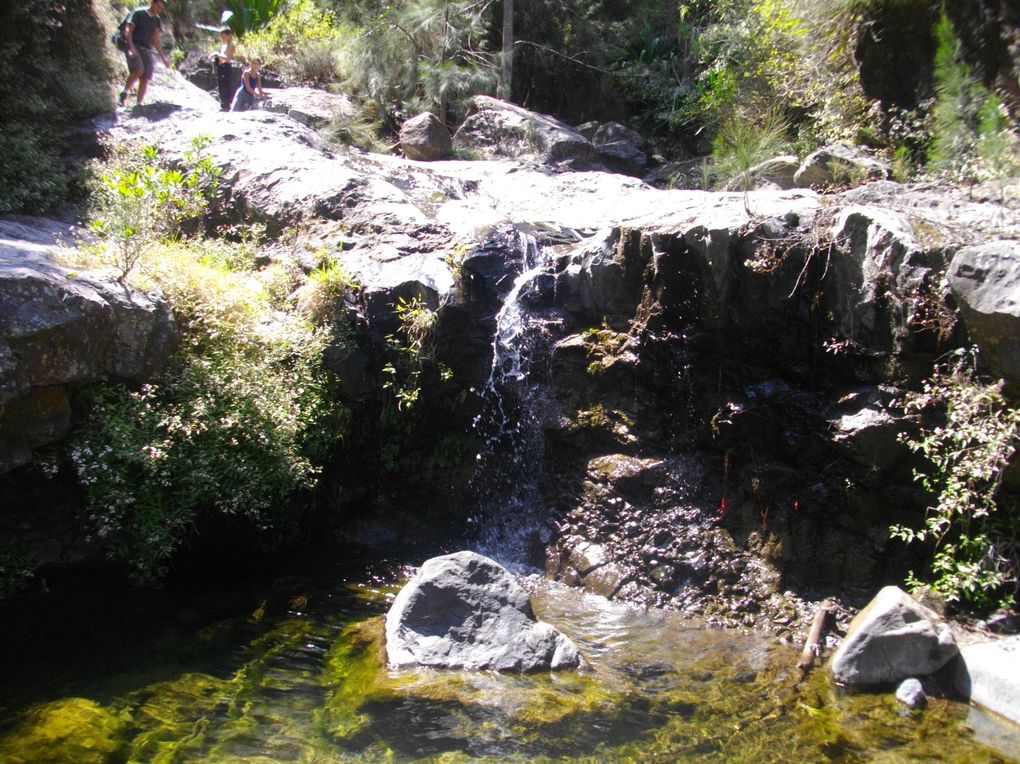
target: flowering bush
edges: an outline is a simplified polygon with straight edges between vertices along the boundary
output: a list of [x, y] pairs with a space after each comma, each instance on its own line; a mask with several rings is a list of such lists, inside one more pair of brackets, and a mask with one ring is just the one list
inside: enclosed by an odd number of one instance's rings
[[319, 464], [343, 429], [343, 412], [333, 401], [329, 374], [321, 367], [321, 356], [329, 335], [292, 315], [273, 313], [253, 274], [230, 270], [219, 243], [211, 254], [198, 244], [165, 248], [147, 260], [143, 277], [159, 284], [173, 307], [185, 337], [182, 348], [161, 381], [135, 390], [122, 386], [94, 388], [87, 395], [88, 418], [73, 445], [70, 457], [87, 497], [86, 521], [94, 540], [104, 545], [113, 557], [127, 561], [136, 580], [147, 581], [162, 575], [165, 564], [202, 512], [235, 518], [262, 532], [278, 527], [289, 496], [314, 485]]

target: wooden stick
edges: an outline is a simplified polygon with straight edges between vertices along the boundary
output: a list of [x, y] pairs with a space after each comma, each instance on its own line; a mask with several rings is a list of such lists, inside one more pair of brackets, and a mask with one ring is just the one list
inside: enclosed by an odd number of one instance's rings
[[821, 640], [825, 630], [826, 621], [834, 606], [832, 600], [824, 600], [815, 615], [797, 667], [801, 671], [801, 680], [809, 673], [814, 664], [816, 658], [821, 652]]

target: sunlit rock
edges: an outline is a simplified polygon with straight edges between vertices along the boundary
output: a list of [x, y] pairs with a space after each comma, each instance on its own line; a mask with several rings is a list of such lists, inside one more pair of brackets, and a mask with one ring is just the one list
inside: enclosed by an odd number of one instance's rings
[[452, 139], [445, 125], [435, 115], [425, 112], [407, 120], [401, 127], [399, 135], [401, 148], [406, 158], [411, 160], [426, 161], [433, 161], [446, 158], [450, 153], [452, 146]]
[[997, 241], [960, 250], [952, 259], [948, 273], [948, 281], [953, 294], [960, 304], [964, 322], [970, 337], [980, 348], [982, 361], [1013, 382], [1020, 382], [1020, 243], [1013, 241]]
[[388, 663], [394, 667], [419, 666], [517, 672], [522, 673], [573, 668], [580, 664], [580, 657], [573, 643], [553, 627], [536, 619], [527, 593], [509, 572], [493, 561], [476, 553], [464, 551], [428, 560], [417, 574], [399, 593], [386, 617], [386, 649]]
[[961, 660], [957, 664], [954, 681], [957, 691], [973, 702], [1002, 715], [1020, 725], [1020, 634], [993, 641], [969, 645], [961, 649]]
[[893, 683], [909, 677], [925, 676], [939, 669], [959, 652], [949, 627], [932, 611], [920, 605], [897, 587], [887, 585], [851, 622], [846, 638], [832, 658], [830, 669], [837, 682], [855, 686]]
[[821, 188], [845, 184], [856, 185], [870, 179], [886, 179], [890, 173], [888, 166], [872, 158], [859, 149], [839, 144], [834, 144], [817, 150], [806, 158], [794, 176], [794, 184], [800, 188]]

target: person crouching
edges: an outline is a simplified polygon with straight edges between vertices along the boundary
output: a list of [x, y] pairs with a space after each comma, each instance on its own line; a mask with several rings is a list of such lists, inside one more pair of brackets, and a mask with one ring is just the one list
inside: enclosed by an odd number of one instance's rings
[[249, 110], [254, 106], [256, 97], [264, 98], [260, 73], [261, 61], [257, 58], [253, 58], [243, 72], [240, 85], [235, 95], [231, 110], [236, 112]]

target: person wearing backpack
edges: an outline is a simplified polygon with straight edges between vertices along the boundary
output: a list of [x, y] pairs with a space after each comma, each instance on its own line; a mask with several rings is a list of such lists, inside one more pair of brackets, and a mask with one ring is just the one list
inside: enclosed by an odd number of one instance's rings
[[166, 7], [166, 0], [153, 0], [148, 7], [136, 9], [125, 19], [122, 37], [126, 46], [125, 54], [129, 71], [129, 75], [124, 88], [119, 95], [119, 102], [122, 107], [137, 81], [137, 105], [142, 105], [148, 84], [152, 77], [153, 71], [152, 48], [157, 51], [164, 65], [169, 68], [170, 62], [161, 45], [161, 22], [159, 15]]

